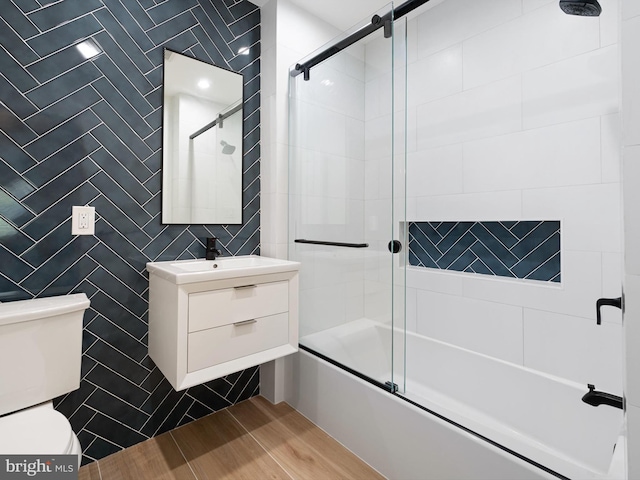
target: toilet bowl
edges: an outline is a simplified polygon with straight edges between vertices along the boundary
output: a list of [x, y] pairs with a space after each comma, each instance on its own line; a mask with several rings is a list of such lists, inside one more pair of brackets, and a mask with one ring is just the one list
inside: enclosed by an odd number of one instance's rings
[[82, 454], [80, 444], [66, 417], [54, 409], [51, 402], [25, 409], [15, 413], [0, 417], [0, 452], [7, 455], [17, 454], [52, 455], [70, 454], [78, 456], [78, 466], [80, 463]]
[[0, 455], [55, 455], [70, 454], [78, 456], [78, 466], [81, 460], [81, 446], [67, 418], [53, 408], [51, 400], [79, 388], [82, 347], [82, 317], [90, 302], [84, 293], [64, 296], [0, 303], [0, 406]]

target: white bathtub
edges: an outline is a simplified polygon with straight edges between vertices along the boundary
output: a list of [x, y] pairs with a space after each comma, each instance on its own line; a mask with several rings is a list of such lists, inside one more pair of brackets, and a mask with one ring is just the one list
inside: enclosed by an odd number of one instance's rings
[[[587, 387], [415, 334], [408, 334], [406, 339], [407, 371], [406, 391], [400, 394], [432, 412], [425, 411], [305, 352], [294, 358], [293, 383], [297, 387], [286, 400], [389, 478], [487, 478], [535, 478], [624, 479], [623, 412], [608, 406], [591, 407], [580, 400]], [[390, 328], [368, 320], [361, 320], [303, 338], [300, 343], [383, 382], [390, 379]], [[395, 377], [395, 381], [403, 388], [402, 380]], [[397, 362], [403, 357], [396, 349]]]

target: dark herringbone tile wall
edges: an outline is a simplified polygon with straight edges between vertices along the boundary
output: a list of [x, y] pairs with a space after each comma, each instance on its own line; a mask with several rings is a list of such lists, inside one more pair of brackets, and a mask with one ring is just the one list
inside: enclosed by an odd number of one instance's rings
[[[82, 292], [91, 298], [91, 307], [85, 316], [81, 389], [56, 401], [56, 408], [68, 416], [84, 447], [84, 462], [99, 458], [255, 394], [260, 386], [257, 367], [181, 392], [175, 392], [147, 356], [148, 282], [144, 267], [147, 261], [203, 257], [205, 236], [218, 236], [226, 255], [258, 253], [259, 247], [260, 9], [245, 0], [2, 0], [0, 13], [0, 301]], [[243, 225], [229, 225], [165, 226], [160, 222], [162, 87], [163, 46], [243, 73], [245, 88]], [[71, 206], [88, 204], [97, 208], [96, 236], [72, 237], [70, 221]], [[91, 37], [104, 52], [91, 60], [84, 60], [74, 45]], [[251, 46], [250, 55], [236, 55], [241, 46]]]

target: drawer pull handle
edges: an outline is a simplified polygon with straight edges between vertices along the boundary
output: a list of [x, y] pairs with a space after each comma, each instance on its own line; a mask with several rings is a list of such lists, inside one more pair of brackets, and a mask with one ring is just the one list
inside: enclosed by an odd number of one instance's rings
[[233, 323], [234, 326], [242, 326], [249, 325], [254, 323], [258, 323], [256, 319], [249, 319], [251, 320], [247, 320]]
[[250, 284], [252, 285], [235, 286], [234, 289], [238, 290], [254, 288], [257, 286], [254, 284]]

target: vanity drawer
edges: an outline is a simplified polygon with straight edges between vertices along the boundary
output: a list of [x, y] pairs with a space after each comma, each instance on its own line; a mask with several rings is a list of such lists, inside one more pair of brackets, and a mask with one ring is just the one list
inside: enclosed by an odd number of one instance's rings
[[243, 321], [285, 312], [288, 310], [288, 281], [276, 282], [242, 286], [231, 288], [189, 294], [189, 311], [188, 332], [195, 332]]
[[240, 324], [231, 324], [192, 333], [188, 335], [188, 348], [187, 371], [191, 372], [280, 346], [288, 343], [288, 313], [282, 313], [247, 321]]

